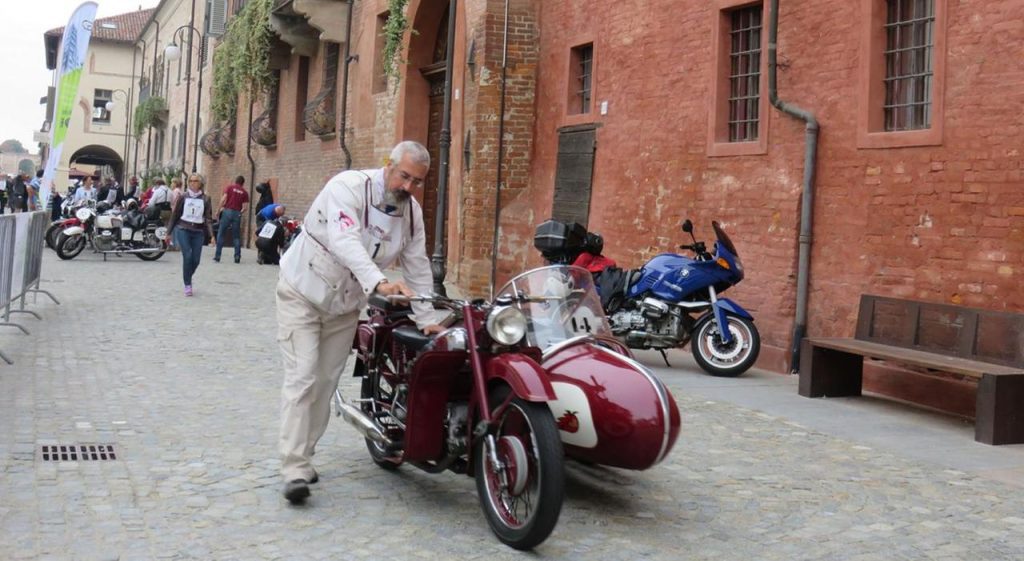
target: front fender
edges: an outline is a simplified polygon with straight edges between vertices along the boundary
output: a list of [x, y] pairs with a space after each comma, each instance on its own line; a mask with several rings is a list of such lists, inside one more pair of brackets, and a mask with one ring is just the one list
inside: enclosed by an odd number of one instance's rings
[[83, 234], [85, 229], [81, 226], [71, 226], [73, 227], [66, 228], [61, 231], [61, 235], [62, 234], [69, 237]]
[[545, 370], [536, 362], [528, 357], [513, 353], [492, 356], [484, 365], [485, 374], [488, 382], [497, 379], [508, 384], [517, 397], [532, 402], [550, 401], [556, 399], [556, 395]]
[[712, 304], [712, 310], [715, 320], [719, 327], [719, 331], [724, 342], [730, 342], [732, 337], [730, 331], [724, 327], [727, 325], [726, 314], [728, 313], [748, 319], [753, 320], [753, 316], [739, 305], [733, 301], [727, 298], [721, 298]]

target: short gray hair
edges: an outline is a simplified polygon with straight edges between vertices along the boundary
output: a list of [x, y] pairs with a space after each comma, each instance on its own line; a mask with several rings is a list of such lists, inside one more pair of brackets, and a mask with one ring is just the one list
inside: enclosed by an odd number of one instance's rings
[[429, 167], [431, 158], [426, 148], [421, 144], [417, 142], [408, 140], [399, 143], [393, 149], [390, 156], [390, 160], [391, 164], [396, 165], [401, 161], [404, 156], [408, 155], [412, 162]]

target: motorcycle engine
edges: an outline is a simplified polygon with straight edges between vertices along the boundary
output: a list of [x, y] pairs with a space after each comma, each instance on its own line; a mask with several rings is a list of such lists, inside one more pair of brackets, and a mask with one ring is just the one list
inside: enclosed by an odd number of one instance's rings
[[632, 348], [673, 348], [685, 344], [688, 330], [684, 328], [690, 318], [679, 308], [656, 298], [646, 298], [627, 309], [620, 309], [609, 318], [613, 334], [625, 338], [626, 345]]
[[449, 454], [461, 454], [466, 447], [468, 441], [466, 431], [466, 424], [468, 412], [468, 404], [465, 402], [449, 402], [448, 407], [447, 416], [445, 421], [447, 436], [447, 445]]
[[97, 250], [102, 251], [109, 251], [114, 249], [117, 243], [113, 230], [99, 229], [101, 230], [97, 230], [93, 238], [93, 242]]

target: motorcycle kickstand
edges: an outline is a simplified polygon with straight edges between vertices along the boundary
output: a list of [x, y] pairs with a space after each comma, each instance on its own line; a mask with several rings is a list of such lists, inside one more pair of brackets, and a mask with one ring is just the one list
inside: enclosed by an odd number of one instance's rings
[[667, 355], [664, 349], [659, 349], [659, 351], [667, 367], [671, 368], [671, 366], [668, 360]]

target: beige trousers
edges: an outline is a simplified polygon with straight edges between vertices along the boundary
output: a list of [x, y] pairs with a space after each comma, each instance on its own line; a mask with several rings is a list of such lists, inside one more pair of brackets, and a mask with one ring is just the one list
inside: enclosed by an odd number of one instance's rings
[[280, 278], [276, 291], [278, 328], [278, 341], [281, 349], [285, 371], [282, 392], [279, 449], [282, 459], [281, 473], [285, 482], [297, 479], [309, 480], [315, 472], [311, 461], [317, 442], [325, 432], [331, 413], [330, 403], [351, 349], [360, 311], [339, 315], [325, 314], [313, 306], [284, 280]]

